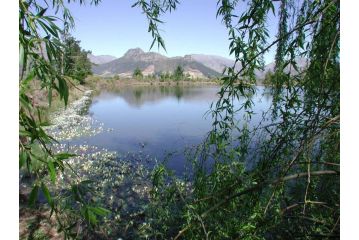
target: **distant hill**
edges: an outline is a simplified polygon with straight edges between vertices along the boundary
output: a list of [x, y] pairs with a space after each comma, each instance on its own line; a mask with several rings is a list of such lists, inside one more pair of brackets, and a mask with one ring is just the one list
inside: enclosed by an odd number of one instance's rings
[[180, 57], [172, 57], [170, 58], [154, 52], [145, 52], [139, 48], [135, 48], [127, 51], [123, 57], [119, 58], [107, 63], [95, 66], [94, 65], [92, 70], [95, 74], [102, 75], [113, 75], [117, 74], [125, 76], [130, 76], [133, 72], [136, 67], [139, 67], [142, 71], [144, 75], [149, 75], [158, 73], [163, 72], [173, 72], [177, 66], [181, 66], [184, 68], [184, 72], [189, 74], [194, 77], [208, 77], [219, 76], [220, 73], [191, 58], [190, 56]]
[[[256, 74], [257, 78], [260, 79], [264, 79], [265, 75], [268, 71], [274, 72], [275, 64], [273, 61], [272, 63], [268, 64], [264, 67], [264, 71], [257, 71]], [[296, 60], [299, 70], [301, 70], [305, 69], [308, 65], [307, 59], [303, 58], [297, 58]], [[286, 73], [291, 72], [291, 75], [294, 75], [298, 73], [292, 66], [293, 65], [288, 65], [284, 70]]]
[[192, 55], [187, 55], [184, 57], [189, 57], [194, 60], [201, 63], [206, 66], [220, 73], [222, 73], [225, 67], [232, 67], [234, 63], [234, 60], [233, 60], [219, 56], [214, 55], [196, 54], [190, 54]]
[[[115, 59], [111, 56], [105, 55], [101, 56], [97, 56], [95, 60], [90, 59], [93, 63], [97, 62], [92, 69], [93, 73], [99, 75], [108, 76], [119, 75], [125, 77], [130, 77], [136, 68], [140, 68], [144, 75], [158, 74], [162, 72], [173, 72], [177, 66], [181, 66], [184, 68], [184, 72], [189, 74], [193, 77], [197, 77], [201, 78], [206, 77], [216, 77], [220, 76], [224, 68], [229, 66], [233, 66], [234, 61], [220, 56], [200, 54], [190, 54], [183, 57], [167, 57], [155, 52], [145, 52], [139, 48], [135, 48], [127, 51], [122, 57]], [[257, 71], [256, 75], [258, 79], [264, 79], [265, 72], [274, 70], [274, 63], [271, 63], [265, 66], [264, 71]], [[303, 68], [307, 65], [305, 59], [298, 59], [298, 67]], [[238, 62], [236, 70], [240, 70], [241, 66]], [[295, 74], [294, 68], [290, 71]], [[100, 63], [101, 59], [103, 62], [104, 60], [108, 62]], [[287, 67], [288, 73], [291, 67]], [[104, 58], [100, 58], [104, 56], [106, 57]]]
[[102, 64], [115, 60], [116, 58], [115, 56], [107, 55], [102, 55], [96, 56], [92, 54], [88, 54], [87, 56], [91, 63], [96, 64]]

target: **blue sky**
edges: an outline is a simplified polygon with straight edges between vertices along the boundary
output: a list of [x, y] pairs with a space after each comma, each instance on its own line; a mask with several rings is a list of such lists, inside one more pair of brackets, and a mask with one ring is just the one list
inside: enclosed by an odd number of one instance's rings
[[[81, 46], [85, 49], [90, 50], [96, 55], [101, 55], [106, 54], [121, 57], [129, 48], [141, 47], [144, 51], [148, 51], [152, 41], [151, 35], [147, 32], [148, 28], [147, 21], [139, 8], [130, 8], [135, 0], [103, 0], [98, 6], [92, 6], [89, 4], [81, 6], [77, 3], [70, 4], [69, 7], [75, 19], [76, 26], [72, 33], [74, 37], [81, 41]], [[221, 23], [220, 19], [216, 19], [217, 4], [217, 0], [182, 0], [180, 4], [174, 12], [165, 14], [162, 19], [165, 23], [160, 25], [161, 33], [165, 41], [167, 53], [160, 49], [160, 53], [170, 57], [196, 53], [217, 55], [233, 59], [229, 54], [228, 47], [229, 43], [225, 26]], [[273, 61], [273, 49], [265, 58], [266, 62]], [[274, 34], [277, 23], [273, 21], [273, 25], [268, 27]], [[151, 51], [158, 51], [157, 47], [154, 46]], [[240, 1], [241, 7], [246, 5]]]

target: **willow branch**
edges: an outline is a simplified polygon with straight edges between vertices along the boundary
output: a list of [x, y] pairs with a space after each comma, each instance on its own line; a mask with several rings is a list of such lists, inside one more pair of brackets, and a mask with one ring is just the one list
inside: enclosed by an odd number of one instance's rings
[[[249, 193], [252, 192], [260, 190], [260, 189], [266, 185], [273, 185], [278, 183], [287, 181], [308, 176], [308, 172], [302, 172], [304, 173], [299, 173], [290, 175], [277, 179], [273, 181], [265, 181], [260, 184], [250, 187], [240, 192], [224, 197], [224, 199], [200, 215], [201, 218], [205, 218], [207, 216], [212, 212], [226, 203], [233, 199]], [[331, 175], [339, 175], [339, 171], [328, 170], [324, 170], [322, 171], [318, 171], [310, 172], [311, 177], [312, 176]], [[190, 224], [186, 226], [186, 227], [179, 231], [179, 232], [174, 239], [175, 240], [177, 239], [187, 231], [191, 226]]]
[[[219, 207], [231, 200], [251, 192], [256, 191], [260, 189], [264, 186], [267, 185], [271, 185], [299, 178], [306, 177], [308, 176], [308, 172], [305, 172], [301, 173], [294, 174], [281, 178], [280, 178], [270, 182], [269, 181], [265, 181], [260, 184], [253, 186], [242, 191], [238, 193], [233, 194], [229, 196], [226, 196], [223, 200], [216, 204], [208, 210], [201, 215], [202, 218], [206, 217], [207, 215]], [[339, 175], [339, 171], [327, 170], [321, 170], [323, 171], [318, 171], [310, 172], [311, 176], [330, 175]]]
[[[242, 72], [243, 72], [250, 63], [256, 59], [261, 55], [267, 51], [276, 44], [289, 36], [293, 33], [302, 28], [306, 26], [317, 22], [317, 19], [315, 18], [319, 17], [319, 15], [326, 11], [326, 9], [337, 1], [338, 0], [334, 0], [326, 6], [321, 9], [315, 14], [314, 15], [312, 20], [308, 20], [308, 21], [296, 27], [291, 30], [286, 34], [279, 38], [278, 38], [265, 48], [253, 57], [245, 64], [244, 65], [240, 71], [239, 70], [235, 76], [236, 79]], [[235, 68], [235, 67], [236, 66], [232, 67]], [[236, 60], [236, 62], [235, 65], [237, 62]]]

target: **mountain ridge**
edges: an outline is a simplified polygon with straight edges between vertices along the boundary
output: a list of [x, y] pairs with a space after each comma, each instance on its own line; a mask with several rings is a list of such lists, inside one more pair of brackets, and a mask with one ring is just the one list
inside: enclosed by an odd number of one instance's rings
[[[93, 63], [92, 70], [94, 74], [105, 76], [110, 76], [119, 75], [125, 77], [131, 77], [133, 72], [136, 68], [140, 68], [144, 75], [158, 75], [163, 72], [173, 72], [177, 66], [182, 66], [185, 74], [189, 74], [192, 78], [206, 78], [217, 77], [221, 75], [225, 67], [230, 67], [234, 65], [234, 60], [229, 59], [221, 56], [201, 54], [188, 54], [183, 56], [168, 57], [155, 52], [146, 52], [139, 48], [134, 48], [128, 50], [122, 57], [113, 59], [107, 58], [108, 61], [98, 64], [89, 59]], [[258, 79], [263, 79], [267, 71], [274, 71], [274, 62], [268, 64], [264, 67], [264, 71], [256, 71], [256, 75]], [[299, 59], [298, 63], [299, 68], [303, 68], [308, 64], [305, 59]], [[236, 69], [237, 71], [241, 69], [240, 64], [237, 64]], [[291, 68], [287, 67], [286, 72], [293, 71]], [[98, 60], [97, 56], [92, 55], [94, 60]], [[101, 55], [104, 56], [115, 57], [108, 55]]]
[[162, 72], [173, 72], [177, 66], [182, 66], [184, 69], [184, 73], [188, 73], [191, 77], [208, 77], [219, 76], [220, 73], [208, 67], [203, 64], [188, 57], [182, 57], [178, 56], [174, 57], [167, 57], [155, 52], [145, 52], [139, 48], [133, 48], [135, 49], [130, 49], [121, 57], [106, 63], [98, 65], [93, 65], [92, 69], [93, 73], [100, 75], [116, 75], [131, 76], [135, 68], [139, 68], [144, 71], [144, 75], [158, 74]]
[[90, 52], [87, 56], [91, 63], [96, 64], [103, 64], [114, 60], [117, 59], [115, 56], [109, 55], [94, 55], [91, 53]]

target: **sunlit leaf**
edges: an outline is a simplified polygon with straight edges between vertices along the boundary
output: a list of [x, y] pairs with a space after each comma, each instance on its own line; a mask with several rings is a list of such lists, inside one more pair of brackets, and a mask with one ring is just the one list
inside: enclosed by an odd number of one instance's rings
[[56, 177], [56, 173], [54, 165], [52, 161], [50, 159], [48, 162], [48, 167], [50, 175], [51, 180], [54, 184], [55, 183]]
[[42, 191], [43, 192], [45, 197], [47, 201], [51, 207], [54, 207], [54, 203], [50, 193], [47, 187], [44, 183], [41, 183], [41, 187]]

